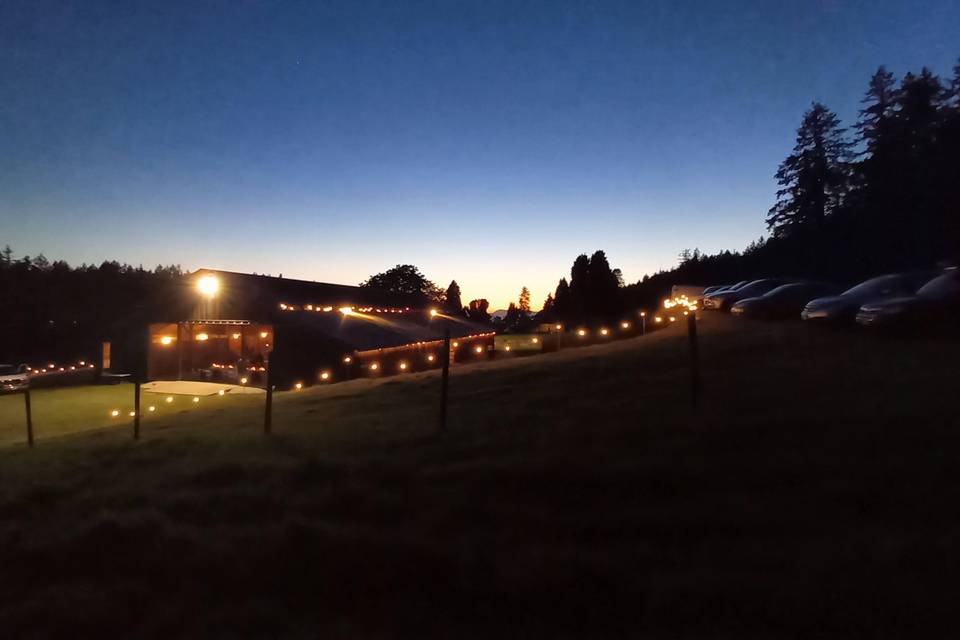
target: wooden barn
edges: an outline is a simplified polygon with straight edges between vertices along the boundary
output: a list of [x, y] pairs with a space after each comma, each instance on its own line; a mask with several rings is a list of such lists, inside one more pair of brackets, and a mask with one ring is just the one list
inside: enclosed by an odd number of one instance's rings
[[494, 333], [484, 326], [423, 307], [415, 298], [376, 289], [204, 269], [186, 276], [165, 307], [163, 322], [150, 323], [147, 353], [147, 377], [152, 380], [213, 380], [261, 386], [270, 366], [275, 384], [281, 388], [339, 381], [352, 378], [401, 374], [440, 366], [445, 331], [450, 331], [453, 362], [492, 358], [494, 351]]

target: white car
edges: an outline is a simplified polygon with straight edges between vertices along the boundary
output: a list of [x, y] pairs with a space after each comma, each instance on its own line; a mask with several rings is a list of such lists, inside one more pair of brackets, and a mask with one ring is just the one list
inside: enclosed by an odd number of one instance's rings
[[27, 365], [22, 364], [18, 366], [12, 365], [0, 364], [0, 392], [12, 392], [24, 390], [29, 386], [29, 382], [28, 369]]

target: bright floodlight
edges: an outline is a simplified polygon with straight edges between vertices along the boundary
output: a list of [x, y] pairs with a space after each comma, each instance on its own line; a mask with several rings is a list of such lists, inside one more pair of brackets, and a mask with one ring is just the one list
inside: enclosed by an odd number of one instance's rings
[[208, 297], [212, 297], [215, 296], [219, 288], [219, 283], [216, 277], [208, 275], [200, 278], [197, 283], [198, 290], [204, 295]]

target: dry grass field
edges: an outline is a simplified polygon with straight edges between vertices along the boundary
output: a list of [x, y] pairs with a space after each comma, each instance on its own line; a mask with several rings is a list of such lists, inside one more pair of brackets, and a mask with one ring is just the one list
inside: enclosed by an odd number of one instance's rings
[[[33, 451], [5, 436], [0, 451], [0, 624], [4, 637], [92, 636], [435, 637], [930, 637], [955, 623], [954, 568], [960, 559], [960, 460], [956, 392], [960, 343], [939, 338], [887, 338], [850, 331], [811, 332], [797, 324], [753, 324], [707, 313], [700, 327], [705, 394], [696, 408], [689, 402], [686, 340], [679, 325], [651, 336], [539, 356], [459, 366], [452, 371], [449, 430], [436, 433], [439, 392], [436, 371], [380, 380], [362, 380], [277, 395], [273, 437], [262, 436], [259, 398], [230, 398], [145, 419], [142, 441], [132, 442], [129, 429], [105, 420], [103, 406], [74, 410], [75, 401], [36, 394], [38, 445]], [[0, 416], [17, 415], [17, 409], [0, 406]], [[55, 432], [43, 412], [62, 421]]]

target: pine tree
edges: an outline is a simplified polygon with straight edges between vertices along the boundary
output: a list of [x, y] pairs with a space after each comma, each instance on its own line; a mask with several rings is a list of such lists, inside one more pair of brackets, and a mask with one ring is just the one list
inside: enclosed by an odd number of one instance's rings
[[457, 283], [454, 279], [447, 288], [443, 308], [448, 315], [459, 316], [463, 315], [463, 306], [461, 298], [461, 292]]
[[554, 308], [558, 317], [566, 319], [570, 311], [570, 297], [569, 286], [565, 278], [561, 278], [556, 288], [554, 295]]
[[530, 293], [527, 287], [523, 286], [520, 293], [517, 307], [520, 312], [524, 313], [528, 313], [531, 311], [530, 302]]
[[797, 132], [796, 142], [793, 153], [782, 162], [776, 174], [777, 183], [782, 187], [777, 193], [778, 202], [768, 212], [767, 225], [776, 236], [787, 236], [804, 229], [816, 230], [821, 229], [825, 220], [839, 209], [849, 189], [849, 174], [852, 144], [847, 140], [836, 115], [820, 103], [814, 103], [804, 115], [803, 121]]

